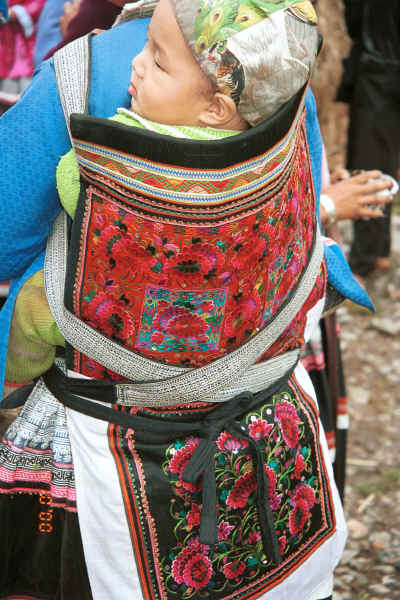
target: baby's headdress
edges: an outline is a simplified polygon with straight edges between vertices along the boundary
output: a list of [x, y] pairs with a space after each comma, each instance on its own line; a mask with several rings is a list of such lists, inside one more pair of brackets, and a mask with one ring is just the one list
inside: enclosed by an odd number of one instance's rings
[[178, 22], [185, 38], [203, 70], [216, 84], [221, 91], [231, 96], [235, 102], [242, 117], [254, 126], [272, 115], [306, 83], [317, 54], [319, 39], [317, 28], [317, 16], [310, 1], [286, 0], [172, 0]]

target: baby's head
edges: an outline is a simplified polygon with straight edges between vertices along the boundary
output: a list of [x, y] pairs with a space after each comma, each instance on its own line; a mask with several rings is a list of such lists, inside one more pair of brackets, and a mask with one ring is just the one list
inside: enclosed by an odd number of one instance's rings
[[316, 56], [318, 41], [316, 18], [311, 2], [292, 0], [160, 0], [149, 27], [148, 42], [143, 51], [133, 60], [130, 90], [132, 96], [131, 109], [146, 118], [167, 124], [209, 127], [240, 130], [258, 124], [273, 114], [305, 84]]

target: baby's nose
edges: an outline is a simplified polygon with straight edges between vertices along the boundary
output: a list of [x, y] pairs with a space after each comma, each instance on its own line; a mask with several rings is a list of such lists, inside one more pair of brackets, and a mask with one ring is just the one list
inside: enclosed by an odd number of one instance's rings
[[132, 61], [131, 65], [133, 70], [138, 77], [143, 77], [144, 73], [144, 67], [141, 58], [141, 53], [135, 57]]

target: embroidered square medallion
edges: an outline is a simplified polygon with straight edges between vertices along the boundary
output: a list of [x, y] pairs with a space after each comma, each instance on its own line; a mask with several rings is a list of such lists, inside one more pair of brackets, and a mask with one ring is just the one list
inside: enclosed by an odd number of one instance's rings
[[205, 291], [184, 291], [148, 286], [145, 293], [136, 348], [150, 350], [154, 352], [172, 352], [192, 351], [203, 352], [218, 349], [220, 338], [227, 293], [225, 289], [220, 289]]

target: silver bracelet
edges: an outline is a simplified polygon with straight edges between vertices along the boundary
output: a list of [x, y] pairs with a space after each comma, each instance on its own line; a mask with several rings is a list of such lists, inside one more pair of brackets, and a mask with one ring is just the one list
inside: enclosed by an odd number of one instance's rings
[[337, 220], [336, 206], [333, 200], [329, 195], [325, 194], [320, 194], [320, 204], [324, 209], [327, 216], [327, 220], [326, 225], [327, 226], [333, 225]]

